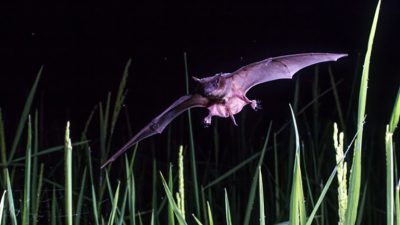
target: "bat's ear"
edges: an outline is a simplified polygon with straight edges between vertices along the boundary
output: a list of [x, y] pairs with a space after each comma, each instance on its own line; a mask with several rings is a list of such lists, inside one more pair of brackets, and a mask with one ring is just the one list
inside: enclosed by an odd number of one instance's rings
[[198, 78], [194, 76], [192, 76], [192, 79], [196, 81], [197, 82], [201, 82], [201, 79]]

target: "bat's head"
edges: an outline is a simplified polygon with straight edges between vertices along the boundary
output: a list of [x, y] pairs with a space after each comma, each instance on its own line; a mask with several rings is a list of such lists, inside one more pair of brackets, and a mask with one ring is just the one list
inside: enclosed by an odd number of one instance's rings
[[226, 93], [226, 80], [225, 75], [228, 75], [223, 73], [219, 73], [213, 76], [202, 78], [193, 77], [194, 80], [199, 83], [199, 92], [205, 96], [209, 97], [218, 98], [223, 98]]

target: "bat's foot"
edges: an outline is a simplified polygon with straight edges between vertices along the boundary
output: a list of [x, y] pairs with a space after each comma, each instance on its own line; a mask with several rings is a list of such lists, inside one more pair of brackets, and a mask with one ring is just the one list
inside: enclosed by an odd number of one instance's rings
[[202, 123], [205, 128], [209, 127], [211, 124], [211, 116], [208, 116], [204, 118]]
[[232, 121], [235, 126], [238, 126], [235, 119], [233, 115], [230, 115], [230, 117]]
[[261, 109], [262, 108], [261, 105], [261, 101], [259, 100], [251, 100], [250, 105], [251, 103], [251, 108], [252, 106], [253, 110], [257, 111]]

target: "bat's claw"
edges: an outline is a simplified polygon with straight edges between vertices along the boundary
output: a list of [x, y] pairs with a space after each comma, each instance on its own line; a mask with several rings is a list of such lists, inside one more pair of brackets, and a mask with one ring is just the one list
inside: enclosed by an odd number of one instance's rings
[[252, 100], [251, 102], [251, 106], [253, 109], [253, 110], [257, 111], [263, 108], [261, 106], [261, 101], [259, 100]]
[[206, 116], [202, 122], [203, 126], [206, 128], [210, 126], [211, 124], [211, 116], [207, 116], [207, 118]]
[[233, 115], [230, 115], [230, 117], [232, 121], [235, 126], [238, 126], [235, 119]]

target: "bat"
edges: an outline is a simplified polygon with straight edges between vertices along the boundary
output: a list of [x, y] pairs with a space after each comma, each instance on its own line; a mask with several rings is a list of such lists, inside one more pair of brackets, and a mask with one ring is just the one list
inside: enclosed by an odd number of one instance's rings
[[232, 120], [233, 124], [237, 126], [234, 115], [238, 113], [248, 104], [256, 111], [259, 107], [259, 101], [247, 99], [246, 94], [249, 89], [259, 84], [280, 79], [291, 79], [296, 72], [311, 65], [323, 62], [332, 61], [337, 61], [340, 57], [348, 56], [346, 54], [318, 53], [306, 53], [302, 54], [289, 55], [270, 58], [244, 66], [232, 73], [218, 73], [213, 76], [202, 78], [192, 77], [198, 84], [194, 94], [182, 96], [141, 130], [100, 167], [103, 168], [112, 162], [136, 143], [148, 137], [162, 133], [165, 128], [172, 120], [185, 111], [191, 108], [198, 107], [203, 107], [207, 108], [209, 112], [202, 122], [207, 126], [210, 125], [213, 116], [228, 118]]

